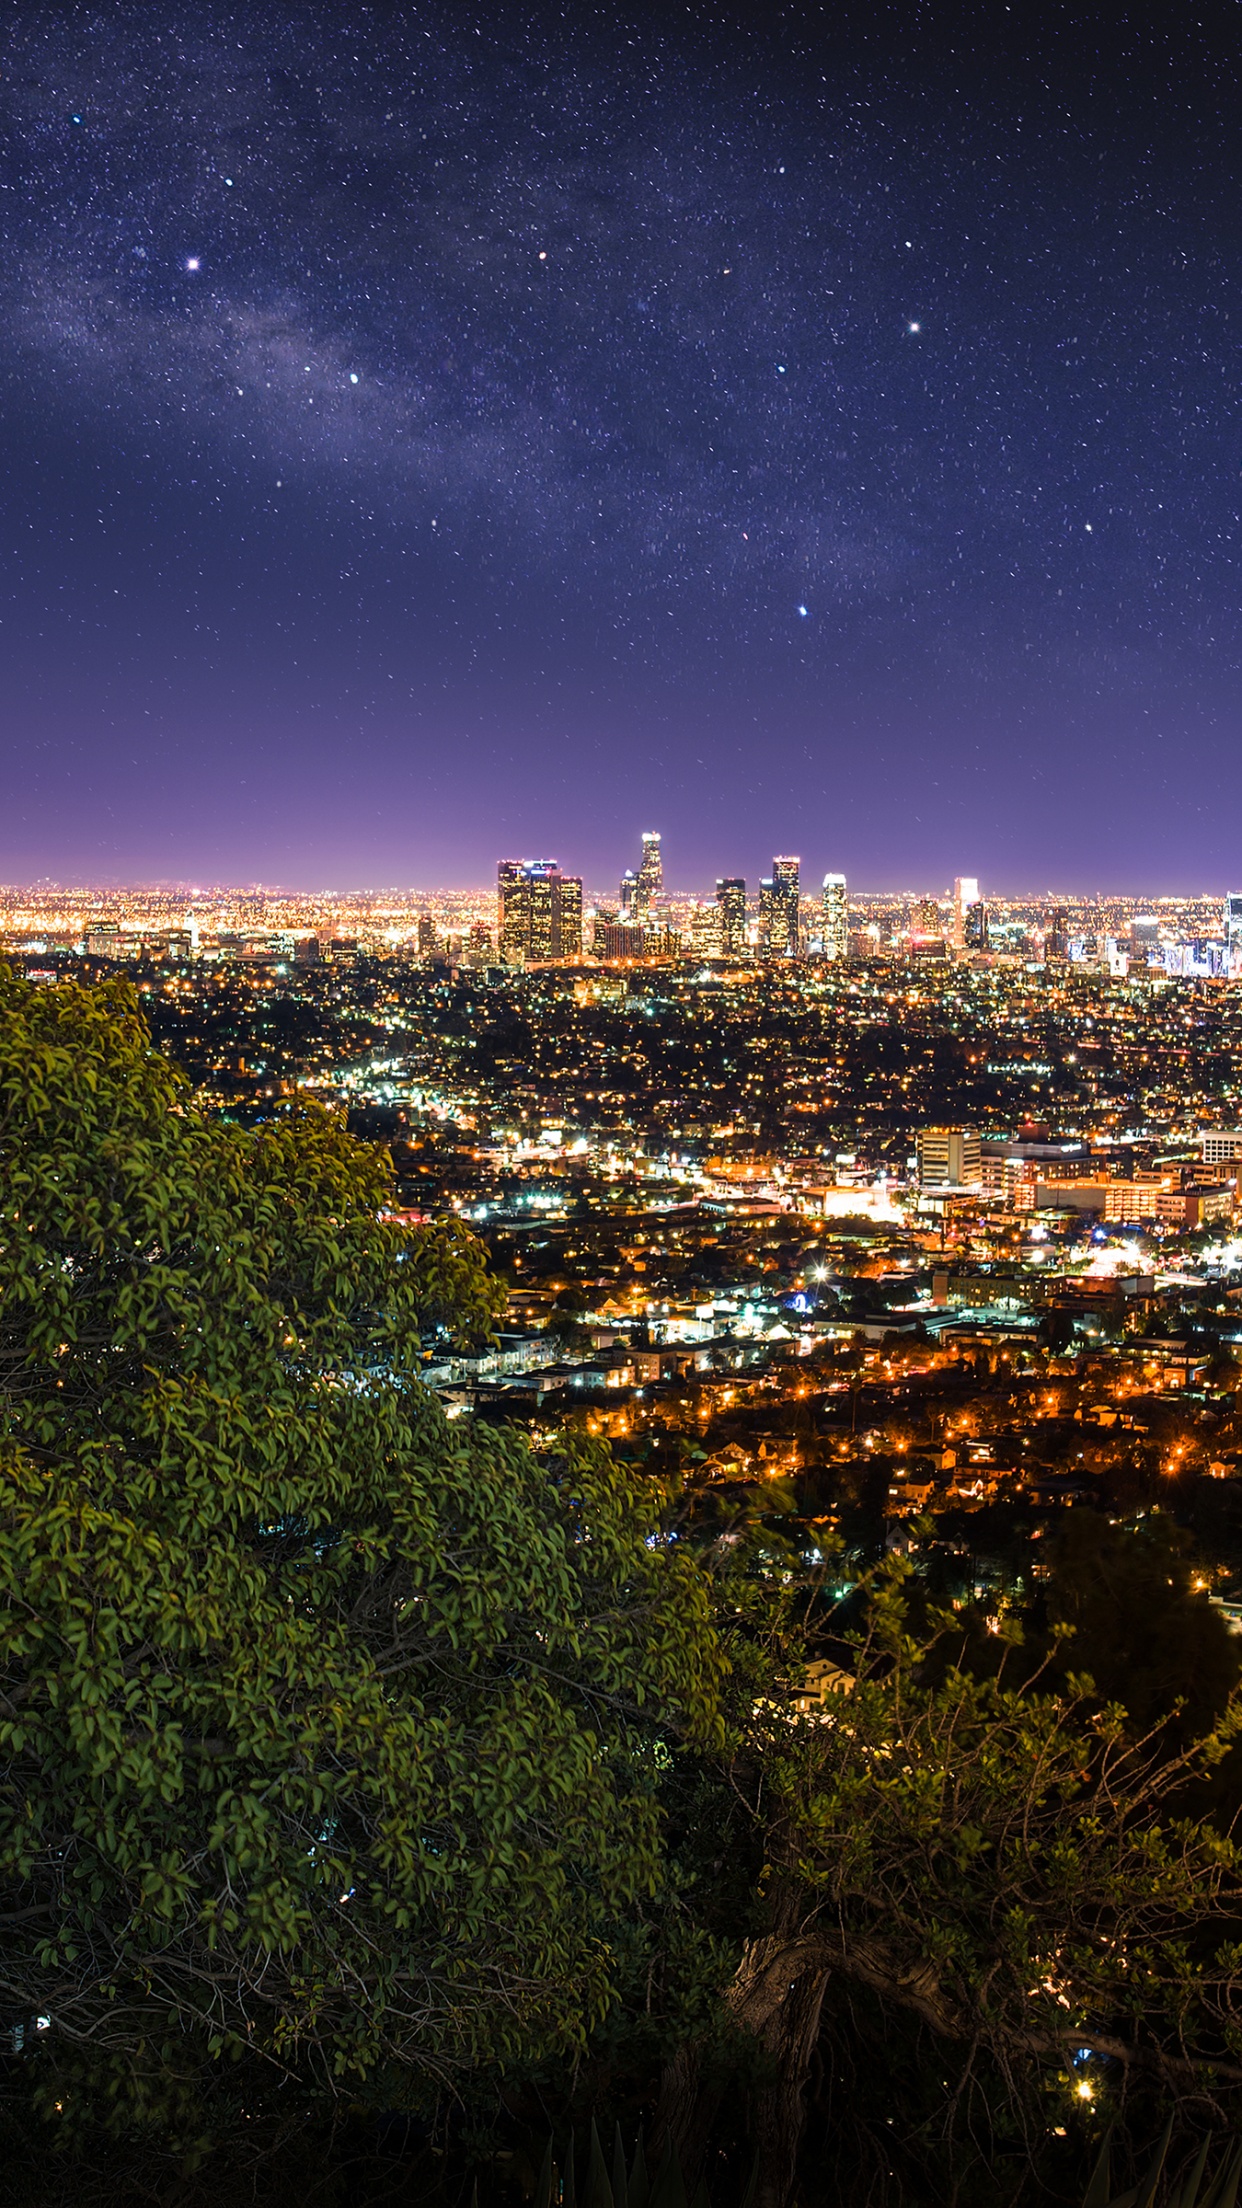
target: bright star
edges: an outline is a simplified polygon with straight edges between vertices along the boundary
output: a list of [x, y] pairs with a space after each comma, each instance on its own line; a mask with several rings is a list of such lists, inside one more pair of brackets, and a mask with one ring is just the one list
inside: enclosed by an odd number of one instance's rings
[[349, 379], [352, 385], [357, 385], [359, 381], [359, 378], [357, 374], [351, 372]]
[[185, 264], [187, 271], [192, 272], [199, 272], [201, 264], [199, 257], [189, 257]]
[[809, 609], [805, 604], [798, 604], [797, 611], [799, 616], [804, 618], [808, 617]]
[[911, 334], [919, 334], [921, 327], [920, 322], [913, 321], [908, 324], [908, 329]]

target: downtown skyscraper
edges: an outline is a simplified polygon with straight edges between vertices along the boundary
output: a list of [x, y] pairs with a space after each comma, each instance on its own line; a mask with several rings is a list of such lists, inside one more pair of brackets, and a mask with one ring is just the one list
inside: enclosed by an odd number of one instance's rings
[[514, 966], [581, 957], [582, 950], [582, 878], [564, 875], [555, 861], [502, 861], [498, 867], [499, 938], [502, 961]]

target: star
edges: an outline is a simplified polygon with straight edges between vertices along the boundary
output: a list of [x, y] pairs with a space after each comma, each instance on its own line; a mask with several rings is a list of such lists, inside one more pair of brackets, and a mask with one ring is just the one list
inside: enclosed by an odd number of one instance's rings
[[198, 257], [189, 257], [186, 261], [185, 266], [188, 272], [196, 273], [200, 270], [201, 262]]
[[913, 321], [908, 324], [908, 330], [910, 334], [918, 334], [922, 328], [918, 321]]
[[797, 608], [798, 615], [803, 618], [809, 617], [809, 608], [804, 604], [800, 603]]

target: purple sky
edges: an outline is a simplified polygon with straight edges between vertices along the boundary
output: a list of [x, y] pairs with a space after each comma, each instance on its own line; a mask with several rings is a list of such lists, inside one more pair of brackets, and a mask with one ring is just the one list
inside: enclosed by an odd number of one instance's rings
[[674, 39], [659, 12], [411, 11], [201, 7], [19, 12], [0, 39], [3, 404], [0, 877], [250, 879], [318, 886], [475, 883], [504, 855], [553, 855], [599, 884], [633, 861], [641, 828], [660, 827], [673, 885], [760, 874], [782, 849], [876, 887], [979, 874], [986, 889], [1235, 887], [1240, 700], [1237, 67], [1232, 35], [1107, 11], [881, 9], [743, 16], [691, 8]]

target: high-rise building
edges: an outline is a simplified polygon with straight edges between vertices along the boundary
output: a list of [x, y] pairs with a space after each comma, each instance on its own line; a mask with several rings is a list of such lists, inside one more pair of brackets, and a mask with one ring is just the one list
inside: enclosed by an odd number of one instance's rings
[[822, 939], [824, 956], [835, 961], [844, 961], [848, 951], [848, 905], [846, 877], [839, 873], [825, 873], [822, 886]]
[[968, 909], [980, 902], [979, 882], [977, 877], [959, 877], [954, 881], [953, 900], [953, 917], [952, 940], [955, 947], [960, 949], [966, 944], [966, 916]]
[[796, 957], [800, 947], [800, 861], [798, 857], [787, 856], [774, 858], [772, 876], [760, 881], [760, 947], [771, 955]]
[[1144, 914], [1136, 913], [1132, 915], [1129, 948], [1132, 955], [1145, 962], [1159, 950], [1160, 921], [1158, 915], [1151, 913]]
[[1242, 893], [1228, 893], [1224, 900], [1223, 925], [1226, 942], [1231, 946], [1242, 943]]
[[989, 935], [987, 906], [983, 900], [977, 899], [963, 907], [962, 926], [963, 949], [980, 952], [987, 950]]
[[695, 956], [713, 957], [721, 952], [722, 918], [717, 901], [695, 901], [689, 913], [688, 933], [690, 950]]
[[430, 958], [435, 954], [436, 944], [434, 923], [430, 915], [424, 914], [419, 917], [417, 928], [417, 949], [420, 958]]
[[944, 929], [939, 905], [934, 898], [924, 898], [917, 901], [912, 908], [910, 919], [910, 932], [913, 939], [927, 941], [943, 939]]
[[643, 957], [645, 950], [644, 930], [638, 925], [603, 916], [594, 919], [592, 935], [592, 953], [597, 958], [606, 960]]
[[579, 958], [583, 950], [583, 891], [581, 878], [561, 875], [559, 879], [559, 909], [556, 928], [556, 945], [553, 955], [562, 958]]
[[661, 834], [656, 831], [644, 831], [641, 838], [642, 850], [638, 870], [628, 869], [622, 875], [619, 887], [619, 918], [622, 923], [645, 925], [653, 920], [657, 903], [663, 897], [663, 880]]
[[1045, 957], [1048, 962], [1063, 963], [1069, 959], [1068, 915], [1064, 907], [1055, 907], [1051, 913], [1049, 926], [1045, 938]]
[[716, 884], [716, 901], [720, 918], [720, 945], [722, 953], [727, 956], [738, 956], [745, 950], [746, 932], [746, 887], [744, 878], [719, 878]]
[[659, 832], [645, 831], [642, 836], [642, 852], [638, 870], [626, 869], [621, 878], [619, 889], [619, 913], [622, 921], [642, 924], [651, 918], [655, 901], [663, 894], [661, 839]]
[[582, 879], [564, 875], [554, 861], [501, 861], [498, 872], [500, 954], [506, 964], [517, 965], [578, 957], [582, 949]]
[[681, 956], [684, 948], [682, 933], [661, 922], [650, 923], [642, 930], [644, 956], [650, 958], [673, 958]]
[[[656, 901], [663, 895], [663, 881], [661, 835], [655, 831], [645, 831], [642, 835], [642, 853], [636, 877], [625, 877], [633, 880], [630, 910], [641, 922], [651, 918]], [[623, 899], [625, 885], [623, 880]]]
[[[501, 861], [498, 867], [498, 940], [502, 962], [517, 965], [524, 961], [529, 934], [529, 922], [524, 884], [524, 867], [521, 861]], [[422, 922], [420, 922], [420, 949], [422, 940]]]
[[965, 1129], [935, 1126], [919, 1129], [916, 1139], [919, 1186], [924, 1189], [940, 1187], [982, 1187], [982, 1161], [981, 1140], [977, 1132]]

